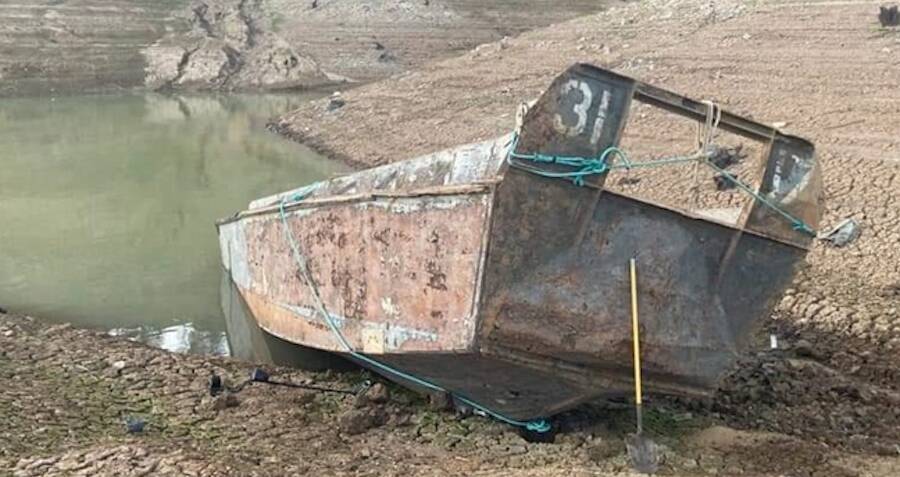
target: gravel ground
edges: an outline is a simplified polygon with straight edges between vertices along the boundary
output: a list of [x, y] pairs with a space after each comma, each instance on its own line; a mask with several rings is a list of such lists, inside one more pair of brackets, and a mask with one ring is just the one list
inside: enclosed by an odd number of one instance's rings
[[[633, 428], [632, 410], [623, 404], [603, 403], [583, 407], [557, 418], [555, 443], [530, 443], [506, 426], [477, 417], [464, 417], [430, 407], [423, 398], [389, 384], [377, 382], [358, 398], [253, 383], [239, 393], [210, 397], [207, 387], [211, 372], [222, 376], [233, 385], [243, 380], [254, 365], [227, 359], [173, 354], [101, 333], [45, 323], [23, 316], [0, 315], [0, 446], [0, 473], [21, 476], [54, 475], [422, 475], [631, 476], [622, 440]], [[711, 402], [652, 400], [647, 411], [647, 432], [664, 448], [663, 476], [895, 476], [900, 468], [900, 458], [888, 441], [897, 442], [897, 429], [876, 424], [900, 406], [896, 395], [849, 380], [800, 351], [754, 358], [728, 379], [718, 397]], [[850, 415], [850, 425], [868, 427], [886, 441], [836, 435], [806, 435], [812, 424], [827, 431], [829, 425], [789, 419], [806, 413], [781, 405], [788, 395], [803, 399], [814, 395], [818, 404], [852, 402], [865, 411]], [[305, 373], [291, 369], [268, 368], [276, 379], [349, 390], [370, 377], [363, 372]], [[142, 433], [128, 433], [124, 421], [131, 416], [147, 421]], [[839, 396], [817, 396], [823, 376]], [[826, 422], [835, 412], [823, 408], [821, 418]], [[851, 448], [858, 439], [863, 447]], [[805, 426], [795, 433], [791, 426]]]

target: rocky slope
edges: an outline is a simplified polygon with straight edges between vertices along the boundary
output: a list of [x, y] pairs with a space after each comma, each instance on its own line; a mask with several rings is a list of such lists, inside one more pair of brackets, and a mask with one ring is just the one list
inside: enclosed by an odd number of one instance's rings
[[142, 86], [144, 79], [144, 60], [140, 50], [164, 35], [167, 31], [178, 27], [170, 18], [171, 12], [186, 5], [184, 0], [131, 1], [127, 0], [23, 0], [12, 2], [0, 2], [0, 96], [23, 94], [89, 92], [101, 90], [112, 90]]
[[129, 0], [22, 0], [0, 4], [0, 95], [89, 92], [144, 87], [162, 89], [251, 90], [315, 87], [327, 84], [373, 80], [487, 42], [603, 8], [606, 3], [592, 0], [507, 0], [487, 3], [470, 0]]
[[197, 0], [177, 16], [188, 29], [174, 31], [143, 51], [147, 59], [147, 85], [152, 88], [235, 89], [275, 89], [311, 87], [337, 83], [366, 81], [387, 76], [431, 60], [490, 41], [599, 9], [602, 3], [579, 0], [552, 2], [545, 0], [508, 0], [500, 2], [477, 2], [469, 0], [396, 0], [386, 1], [308, 0], [300, 2], [289, 0]]

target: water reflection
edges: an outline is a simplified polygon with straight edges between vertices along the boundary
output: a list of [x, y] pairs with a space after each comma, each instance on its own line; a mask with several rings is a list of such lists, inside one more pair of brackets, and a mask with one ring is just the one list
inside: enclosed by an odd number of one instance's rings
[[199, 330], [191, 323], [185, 323], [159, 329], [149, 326], [142, 326], [134, 328], [115, 328], [109, 331], [110, 336], [118, 336], [141, 342], [173, 352], [217, 355], [226, 356], [230, 354], [230, 350], [226, 333], [217, 331]]
[[138, 339], [183, 350], [209, 350], [219, 353], [225, 328], [219, 305], [219, 260], [214, 221], [246, 206], [249, 200], [333, 175], [343, 169], [306, 148], [264, 131], [265, 120], [307, 99], [288, 96], [217, 96], [171, 97], [155, 95], [9, 99], [0, 103], [0, 307], [49, 319], [104, 329], [126, 330]]

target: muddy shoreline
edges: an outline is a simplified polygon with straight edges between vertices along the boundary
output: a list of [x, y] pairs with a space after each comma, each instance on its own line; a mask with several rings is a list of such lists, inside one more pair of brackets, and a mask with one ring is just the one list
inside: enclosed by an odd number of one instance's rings
[[[231, 387], [245, 380], [256, 364], [233, 359], [171, 353], [98, 332], [45, 323], [30, 317], [0, 314], [0, 416], [5, 424], [0, 433], [0, 473], [19, 475], [269, 475], [316, 473], [324, 475], [630, 475], [622, 440], [634, 427], [631, 407], [624, 403], [593, 403], [555, 418], [555, 443], [527, 443], [513, 428], [485, 419], [433, 408], [424, 398], [362, 371], [313, 373], [265, 365], [277, 380], [350, 390], [369, 378], [378, 384], [356, 397], [253, 384], [236, 394], [209, 396], [209, 375], [216, 373]], [[692, 476], [725, 475], [892, 476], [898, 468], [896, 413], [900, 400], [896, 393], [861, 383], [810, 352], [795, 336], [784, 340], [790, 349], [777, 353], [751, 352], [710, 401], [650, 398], [648, 431], [665, 447], [664, 475]], [[130, 418], [145, 421], [143, 431], [129, 434], [126, 422]], [[817, 408], [807, 407], [802, 401], [810, 399]]]

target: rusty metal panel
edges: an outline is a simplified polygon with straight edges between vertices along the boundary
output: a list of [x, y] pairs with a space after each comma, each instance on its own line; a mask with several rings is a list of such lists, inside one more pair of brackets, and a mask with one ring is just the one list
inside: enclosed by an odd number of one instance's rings
[[[325, 304], [344, 335], [353, 347], [368, 354], [421, 351], [458, 351], [470, 348], [475, 326], [474, 302], [483, 252], [483, 238], [490, 208], [490, 192], [479, 193], [381, 199], [294, 209], [287, 212], [286, 219], [300, 247], [308, 258], [310, 270]], [[297, 276], [298, 269], [285, 236], [279, 213], [275, 212], [246, 218], [221, 226], [222, 250], [230, 250], [231, 257], [224, 257], [245, 300], [262, 327], [273, 334], [289, 341], [332, 351], [344, 351], [316, 310], [310, 291]]]
[[[618, 389], [628, 389], [631, 377], [631, 345], [627, 259], [636, 255], [639, 265], [643, 360], [649, 389], [698, 395], [708, 391], [734, 359], [753, 323], [770, 311], [777, 296], [790, 279], [795, 264], [805, 251], [731, 228], [683, 216], [677, 212], [609, 192], [596, 196], [593, 191], [556, 180], [540, 178], [512, 169], [497, 192], [488, 257], [479, 336], [481, 349], [500, 358], [515, 351], [551, 368], [556, 361], [582, 367], [580, 381], [589, 382], [593, 376], [618, 383]], [[736, 238], [736, 251], [730, 261], [722, 260]], [[520, 232], [515, 237], [501, 232], [514, 227]]]
[[[784, 211], [815, 230], [819, 225], [823, 208], [822, 199], [823, 187], [820, 166], [816, 160], [814, 146], [807, 141], [797, 137], [777, 135], [770, 146], [770, 153], [765, 164], [758, 193]], [[814, 236], [808, 232], [797, 230], [793, 224], [775, 210], [758, 201], [754, 201], [750, 207], [744, 227], [749, 229], [803, 248], [808, 248]]]
[[511, 133], [491, 140], [465, 145], [412, 159], [361, 171], [257, 200], [250, 204], [250, 209], [258, 209], [272, 206], [299, 193], [306, 198], [316, 198], [383, 191], [404, 191], [443, 186], [455, 186], [495, 180], [506, 156], [506, 152], [511, 138]]
[[[527, 112], [521, 126], [515, 152], [519, 154], [540, 154], [550, 156], [577, 156], [595, 158], [608, 148], [618, 145], [622, 130], [625, 124], [635, 85], [634, 80], [590, 65], [579, 64], [570, 68], [558, 77]], [[601, 174], [584, 178], [586, 182], [598, 188], [602, 187], [607, 175]], [[542, 164], [539, 169], [556, 172], [564, 171], [569, 168], [553, 164]], [[520, 167], [524, 164], [513, 157], [513, 165]]]
[[577, 64], [556, 78], [547, 90], [525, 116], [522, 126], [518, 152], [591, 157], [596, 157], [608, 147], [617, 145], [621, 130], [625, 123], [635, 84], [635, 80], [586, 64]]

